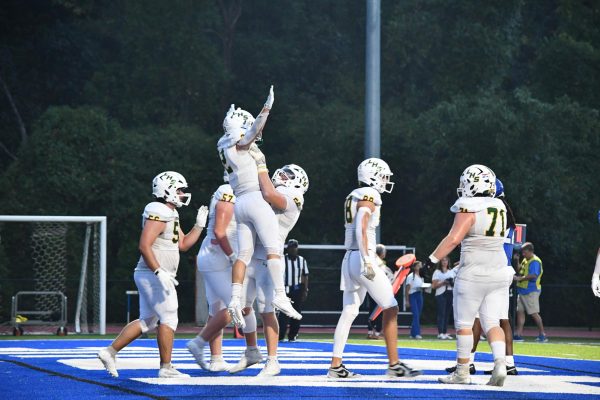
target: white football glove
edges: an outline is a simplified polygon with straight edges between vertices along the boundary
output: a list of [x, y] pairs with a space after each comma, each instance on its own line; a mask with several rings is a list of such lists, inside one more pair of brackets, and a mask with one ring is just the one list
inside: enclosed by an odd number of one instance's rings
[[591, 283], [592, 290], [595, 296], [600, 297], [600, 274], [594, 273], [592, 276], [592, 285]]
[[363, 260], [363, 267], [361, 273], [365, 278], [371, 281], [373, 281], [375, 276], [375, 271], [370, 260], [365, 258]]
[[158, 268], [154, 273], [161, 285], [163, 289], [167, 293], [175, 289], [178, 284], [174, 277], [162, 268]]
[[273, 85], [271, 85], [269, 94], [267, 99], [264, 105], [264, 108], [271, 109], [274, 102], [274, 96]]
[[254, 159], [258, 169], [258, 172], [268, 171], [266, 164], [266, 160], [265, 156], [255, 143], [253, 143], [250, 147], [248, 151], [251, 157]]
[[202, 229], [206, 227], [207, 217], [208, 219], [209, 210], [207, 206], [201, 206], [198, 210], [196, 221], [194, 226], [200, 229]]

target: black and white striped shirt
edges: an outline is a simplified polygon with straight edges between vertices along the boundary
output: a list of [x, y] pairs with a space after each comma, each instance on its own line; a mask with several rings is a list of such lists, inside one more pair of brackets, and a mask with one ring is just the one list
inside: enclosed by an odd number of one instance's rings
[[285, 261], [284, 280], [286, 288], [286, 292], [289, 293], [290, 288], [295, 289], [299, 289], [300, 285], [302, 282], [302, 276], [310, 274], [308, 268], [305, 258], [298, 255], [293, 261], [286, 253], [285, 257]]

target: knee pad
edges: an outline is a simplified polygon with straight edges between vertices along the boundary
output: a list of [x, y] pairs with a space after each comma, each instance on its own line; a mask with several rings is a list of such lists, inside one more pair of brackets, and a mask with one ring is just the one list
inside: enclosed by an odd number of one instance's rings
[[168, 326], [174, 331], [178, 330], [177, 329], [178, 323], [178, 318], [177, 313], [173, 313], [175, 314], [168, 316], [162, 320], [160, 320], [160, 323]]
[[250, 313], [247, 314], [249, 315], [244, 315], [245, 327], [243, 328], [243, 332], [246, 333], [251, 333], [256, 331], [257, 329], [257, 323], [256, 316], [252, 309], [251, 309]]
[[151, 330], [155, 328], [156, 328], [158, 321], [158, 317], [154, 316], [149, 318], [139, 320], [141, 325], [142, 333], [146, 333]]
[[486, 337], [489, 330], [495, 327], [500, 327], [499, 320], [489, 319], [491, 318], [483, 317], [485, 318], [480, 318], [480, 320], [483, 332], [485, 331]]
[[359, 312], [359, 305], [355, 304], [350, 304], [352, 305], [347, 305], [343, 307], [342, 314], [343, 315], [347, 317], [349, 317], [353, 320], [358, 316]]
[[252, 258], [253, 252], [253, 248], [248, 248], [246, 249], [240, 249], [239, 253], [237, 258], [242, 261], [245, 265], [246, 266], [248, 266]]

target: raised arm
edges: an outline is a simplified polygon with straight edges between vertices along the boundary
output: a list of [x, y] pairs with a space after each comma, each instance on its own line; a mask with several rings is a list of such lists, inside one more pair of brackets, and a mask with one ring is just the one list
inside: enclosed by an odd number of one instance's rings
[[245, 133], [244, 137], [239, 140], [237, 144], [237, 148], [245, 148], [254, 142], [255, 139], [261, 135], [274, 101], [274, 95], [273, 86], [271, 86], [269, 94], [267, 99], [262, 109], [256, 118], [249, 130]]

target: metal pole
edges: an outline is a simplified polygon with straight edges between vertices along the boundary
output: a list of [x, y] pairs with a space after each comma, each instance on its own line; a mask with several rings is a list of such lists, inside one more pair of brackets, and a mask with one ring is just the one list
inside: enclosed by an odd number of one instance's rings
[[[365, 116], [365, 158], [369, 158], [373, 157], [380, 158], [380, 42], [381, 20], [381, 4], [380, 0], [366, 0], [367, 11], [366, 22], [366, 61]], [[380, 241], [380, 226], [378, 226], [376, 232], [376, 239], [379, 244]]]
[[366, 129], [365, 136], [365, 158], [380, 157], [380, 46], [381, 4], [380, 0], [367, 0], [366, 42], [366, 76], [365, 125]]

